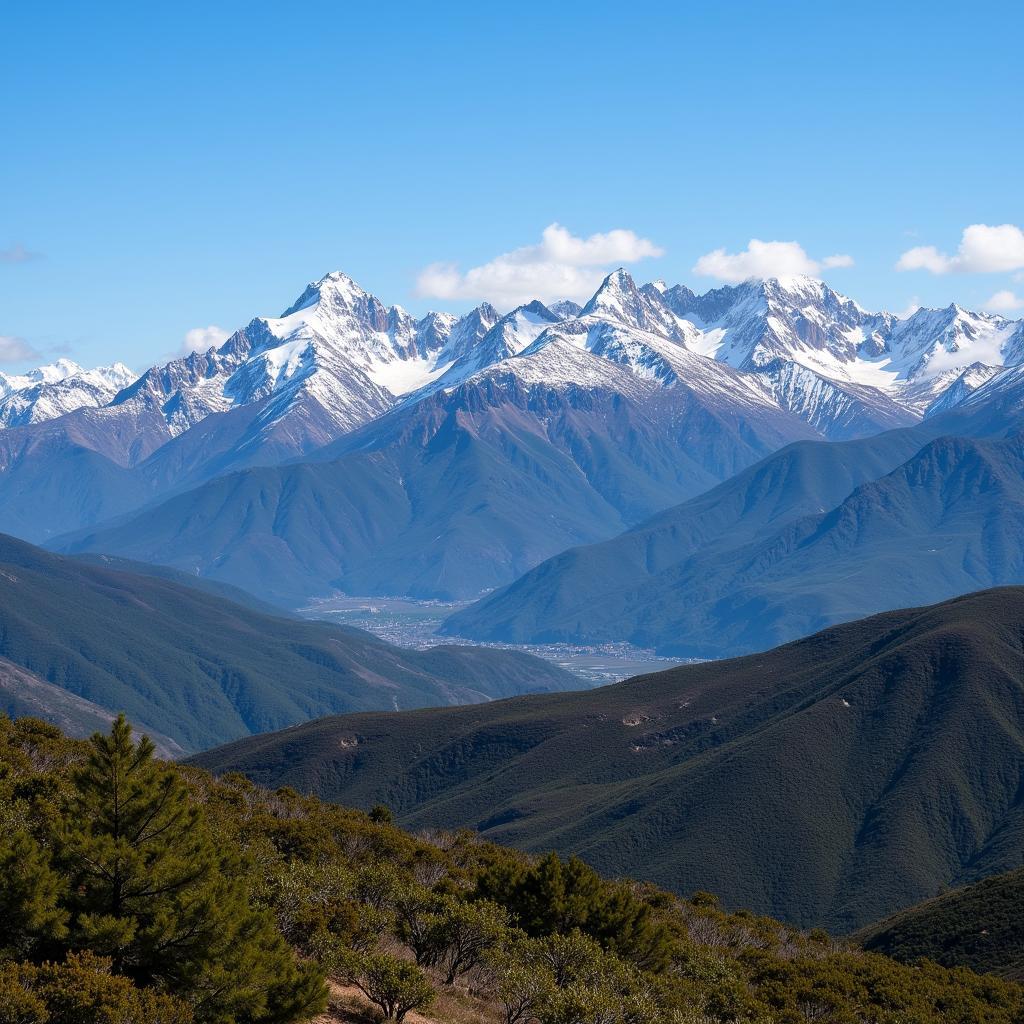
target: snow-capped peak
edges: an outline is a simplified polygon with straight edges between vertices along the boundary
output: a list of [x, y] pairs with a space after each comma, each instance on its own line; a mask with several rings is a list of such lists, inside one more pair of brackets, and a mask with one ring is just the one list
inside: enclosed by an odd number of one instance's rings
[[108, 366], [97, 367], [74, 375], [97, 381], [101, 381], [119, 390], [127, 386], [137, 379], [138, 374], [122, 362], [116, 362]]
[[580, 315], [608, 319], [685, 344], [692, 340], [697, 332], [693, 325], [680, 318], [666, 303], [661, 292], [650, 284], [639, 290], [632, 277], [622, 267], [607, 276], [595, 294], [584, 307]]
[[578, 316], [582, 311], [582, 306], [578, 303], [569, 299], [562, 299], [548, 306], [551, 312], [564, 319], [566, 319]]
[[357, 305], [372, 297], [344, 272], [333, 271], [314, 282], [310, 282], [295, 302], [282, 313], [280, 319], [286, 318], [299, 311], [322, 302], [342, 308], [355, 311]]
[[625, 320], [635, 316], [638, 293], [636, 286], [631, 276], [625, 269], [620, 267], [608, 275], [595, 293], [583, 308], [582, 315], [612, 315], [615, 319]]
[[54, 383], [83, 372], [83, 368], [71, 359], [61, 358], [50, 364], [28, 370], [20, 374], [5, 374], [0, 371], [0, 397], [36, 384], [45, 384]]
[[107, 404], [124, 388], [136, 379], [137, 375], [122, 363], [85, 370], [72, 360], [62, 359], [53, 364], [35, 369], [17, 377], [6, 377], [0, 373], [0, 426], [24, 425], [54, 418], [84, 407], [98, 407]]
[[820, 298], [827, 287], [822, 280], [808, 275], [796, 274], [782, 275], [763, 279], [759, 282], [762, 289], [766, 294], [777, 293], [792, 295]]

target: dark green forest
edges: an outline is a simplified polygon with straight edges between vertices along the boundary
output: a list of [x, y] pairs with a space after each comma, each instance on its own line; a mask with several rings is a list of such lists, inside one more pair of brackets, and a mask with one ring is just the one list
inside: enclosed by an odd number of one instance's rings
[[970, 966], [974, 970], [994, 973], [1024, 982], [1024, 868], [983, 879], [978, 883], [953, 890], [896, 914], [862, 930], [856, 937], [868, 948], [907, 962], [927, 958], [939, 963]]

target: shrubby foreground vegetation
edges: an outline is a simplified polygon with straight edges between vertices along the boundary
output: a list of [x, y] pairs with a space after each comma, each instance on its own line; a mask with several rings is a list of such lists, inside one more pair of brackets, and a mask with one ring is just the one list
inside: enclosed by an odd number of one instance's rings
[[48, 724], [0, 717], [0, 1024], [265, 1024], [312, 1019], [327, 1006], [327, 978], [361, 992], [383, 1018], [401, 1021], [414, 1009], [429, 1015], [434, 999], [460, 996], [477, 1020], [521, 1024], [939, 1024], [1018, 1024], [1024, 1017], [1024, 989], [1011, 982], [924, 962], [909, 966], [843, 946], [820, 932], [800, 933], [765, 917], [723, 911], [704, 893], [685, 901], [639, 883], [603, 880], [578, 859], [530, 858], [460, 833], [413, 836], [394, 827], [385, 807], [365, 815], [284, 790], [268, 792], [235, 775], [216, 780], [200, 770], [160, 763], [147, 740], [135, 742], [124, 719], [89, 742], [70, 741]]

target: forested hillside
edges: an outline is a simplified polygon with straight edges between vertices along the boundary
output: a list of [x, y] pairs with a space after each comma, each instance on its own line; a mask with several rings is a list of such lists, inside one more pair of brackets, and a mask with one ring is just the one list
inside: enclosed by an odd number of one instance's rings
[[[112, 718], [121, 709], [148, 730], [160, 732], [161, 749], [175, 753], [197, 750], [244, 735], [283, 727], [325, 714], [351, 710], [432, 706], [583, 685], [579, 678], [548, 661], [518, 652], [451, 645], [418, 652], [393, 646], [361, 630], [269, 612], [251, 598], [223, 585], [185, 585], [183, 574], [137, 567], [120, 559], [80, 559], [58, 556], [0, 533], [0, 711], [44, 717], [83, 737], [96, 728], [96, 713]], [[5, 662], [29, 685], [8, 685]]]
[[975, 884], [952, 890], [863, 929], [857, 936], [866, 948], [884, 953], [906, 963], [925, 958], [947, 965], [964, 965], [976, 970], [993, 973], [1020, 981], [1024, 980], [1024, 867], [1016, 870], [987, 878]]
[[602, 871], [639, 876], [681, 893], [700, 888], [717, 892], [730, 907], [750, 907], [805, 927], [823, 926], [845, 933], [955, 886], [1019, 866], [1023, 854], [1020, 784], [1024, 750], [1024, 588], [1000, 588], [927, 607], [887, 613], [836, 627], [756, 656], [677, 667], [588, 692], [530, 696], [469, 707], [326, 718], [275, 734], [251, 737], [198, 756], [199, 763], [216, 772], [241, 771], [265, 785], [288, 784], [331, 800], [363, 807], [386, 801], [407, 827], [475, 827], [488, 838], [535, 852], [551, 849], [582, 856]]

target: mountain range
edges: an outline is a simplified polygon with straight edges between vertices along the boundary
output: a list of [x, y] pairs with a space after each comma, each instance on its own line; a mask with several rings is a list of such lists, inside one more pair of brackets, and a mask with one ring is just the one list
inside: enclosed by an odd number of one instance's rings
[[86, 370], [73, 361], [62, 358], [52, 364], [37, 368], [20, 375], [10, 375], [0, 372], [0, 427], [20, 426], [37, 423], [56, 418], [81, 408], [95, 408], [107, 405], [123, 389], [136, 380], [136, 375], [122, 363]]
[[891, 612], [826, 630], [769, 652], [732, 660], [684, 666], [586, 692], [530, 696], [468, 707], [334, 717], [234, 743], [198, 756], [198, 763], [217, 772], [240, 771], [266, 786], [287, 785], [360, 808], [385, 802], [409, 828], [474, 828], [490, 839], [534, 851], [574, 852], [604, 872], [639, 876], [685, 894], [697, 889], [719, 893], [730, 906], [747, 906], [801, 926], [827, 926], [846, 932], [937, 894], [942, 888], [1018, 867], [1024, 857], [1024, 678], [1024, 588], [1001, 588], [974, 594], [934, 606]]
[[[279, 317], [256, 317], [221, 344], [133, 375], [121, 364], [88, 372], [67, 361], [0, 381], [0, 527], [22, 539], [0, 535], [0, 709], [43, 716], [78, 735], [102, 726], [122, 708], [172, 756], [234, 741], [200, 757], [204, 765], [362, 805], [385, 802], [412, 827], [470, 827], [526, 849], [579, 853], [604, 871], [637, 873], [681, 892], [699, 887], [798, 924], [853, 930], [956, 885], [1021, 864], [1023, 591], [1024, 523], [1024, 323], [952, 306], [905, 316], [871, 312], [810, 277], [752, 281], [699, 295], [682, 285], [637, 284], [620, 269], [585, 304], [530, 302], [504, 313], [485, 303], [467, 313], [410, 316], [335, 272], [309, 285]], [[336, 592], [475, 601], [444, 623], [448, 636], [517, 643], [630, 641], [672, 656], [731, 660], [685, 666], [593, 692], [554, 664], [511, 651], [453, 646], [408, 651], [352, 629], [301, 619], [289, 611]]]
[[626, 639], [671, 655], [721, 657], [767, 648], [832, 624], [921, 601], [935, 601], [995, 585], [1024, 582], [1024, 503], [1024, 435], [1015, 432], [1016, 415], [993, 415], [987, 403], [972, 417], [972, 401], [912, 428], [846, 443], [791, 445], [698, 498], [669, 509], [620, 536], [595, 545], [567, 550], [449, 619], [442, 630], [452, 636], [526, 643], [561, 641], [591, 643]]
[[683, 286], [638, 285], [621, 269], [608, 277], [587, 304], [532, 302], [503, 315], [486, 303], [461, 316], [433, 312], [417, 320], [398, 306], [386, 306], [339, 272], [312, 283], [280, 317], [257, 317], [218, 348], [153, 367], [102, 404], [0, 430], [0, 529], [61, 551], [114, 553], [253, 588], [289, 607], [338, 591], [465, 599], [505, 585], [566, 548], [605, 540], [709, 489], [795, 442], [853, 440], [936, 422], [999, 394], [1012, 405], [1022, 385], [1016, 368], [1024, 358], [1024, 322], [960, 309], [920, 310], [905, 318], [867, 311], [817, 280], [797, 277], [746, 283], [698, 295]]

